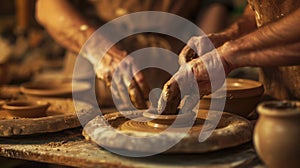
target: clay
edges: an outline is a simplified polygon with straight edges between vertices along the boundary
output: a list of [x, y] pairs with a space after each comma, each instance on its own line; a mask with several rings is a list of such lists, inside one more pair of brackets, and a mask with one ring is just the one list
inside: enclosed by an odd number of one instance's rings
[[45, 117], [46, 115], [46, 111], [50, 105], [48, 102], [42, 101], [35, 101], [23, 100], [19, 100], [17, 101], [13, 101], [5, 103], [2, 107], [5, 110], [12, 116], [14, 117], [31, 118]]
[[[263, 85], [259, 82], [254, 81], [250, 80], [233, 78], [227, 78], [226, 81], [226, 97], [224, 111], [233, 113], [241, 116], [246, 117], [254, 110], [262, 95], [264, 91]], [[222, 102], [224, 98], [225, 97], [217, 97], [212, 99], [211, 95], [208, 95], [203, 97], [200, 102], [200, 109], [209, 109], [210, 107], [211, 101], [214, 101], [215, 103]], [[214, 94], [218, 95], [218, 91]], [[219, 109], [212, 109], [215, 110], [221, 110]]]
[[299, 142], [300, 136], [300, 101], [269, 101], [271, 102], [266, 102], [259, 105], [258, 110], [260, 116], [255, 128], [254, 139], [254, 143], [258, 154], [267, 166], [267, 167], [276, 168], [286, 167], [293, 168], [299, 167], [300, 163], [299, 157], [300, 153], [300, 146]]
[[112, 96], [110, 90], [110, 88], [106, 85], [104, 81], [98, 78], [96, 78], [95, 83], [95, 88], [96, 98], [99, 105], [99, 106], [103, 107], [104, 106], [113, 106], [114, 102], [113, 103]]
[[[33, 134], [44, 133], [55, 132], [67, 129], [82, 126], [78, 120], [77, 116], [75, 112], [74, 105], [72, 99], [50, 98], [43, 98], [42, 100], [50, 103], [51, 104], [47, 110], [45, 117], [33, 118], [29, 118], [15, 117], [8, 114], [6, 110], [0, 109], [0, 137], [8, 137], [18, 135], [29, 135]], [[87, 114], [91, 111], [92, 107], [91, 105], [86, 103], [77, 101], [77, 107], [81, 114]], [[34, 99], [30, 99], [31, 101]], [[37, 98], [40, 99], [42, 98]], [[22, 99], [25, 100], [27, 99]]]
[[143, 117], [147, 118], [148, 119], [147, 124], [154, 127], [167, 127], [173, 124], [173, 126], [180, 127], [186, 125], [187, 125], [191, 122], [194, 122], [196, 114], [194, 112], [188, 113], [178, 114], [172, 115], [160, 114], [162, 115], [157, 114], [157, 110], [148, 110], [143, 113]]
[[[98, 116], [86, 124], [84, 128], [83, 133], [86, 139], [96, 142], [101, 142], [101, 146], [107, 146], [105, 147], [120, 149], [139, 152], [155, 152], [159, 150], [152, 147], [162, 143], [168, 144], [173, 142], [175, 138], [181, 130], [186, 128], [186, 127], [154, 127], [147, 122], [150, 120], [142, 116], [145, 111], [141, 110], [139, 111], [129, 111], [122, 114], [118, 112], [105, 115], [102, 117]], [[200, 130], [203, 129], [203, 125], [204, 121], [207, 117], [207, 110], [200, 110], [197, 115], [197, 118], [193, 126], [184, 137], [181, 141], [171, 148], [165, 153], [202, 153], [214, 151], [239, 145], [251, 140], [252, 136], [252, 127], [249, 121], [236, 115], [224, 112], [217, 127], [206, 141], [199, 143], [198, 139]], [[149, 137], [166, 129], [168, 128], [169, 132], [159, 139], [145, 138], [142, 142], [136, 141], [124, 141], [124, 135], [127, 135], [141, 137]], [[213, 113], [209, 116], [211, 121], [216, 117], [218, 112]], [[214, 128], [212, 124], [209, 123], [205, 129], [209, 129]], [[138, 148], [140, 145], [144, 146], [143, 149]], [[112, 130], [112, 126], [114, 128], [119, 131]], [[148, 145], [142, 144], [136, 144], [139, 143], [145, 143]], [[135, 120], [130, 120], [127, 118], [132, 118]]]
[[[202, 128], [203, 125], [205, 120], [201, 118], [195, 118], [196, 113], [191, 113], [175, 115], [155, 115], [144, 112], [143, 117], [139, 118], [136, 120], [130, 120], [123, 123], [119, 128], [124, 131], [130, 131], [149, 132], [158, 133], [163, 131], [171, 126], [173, 128], [168, 130], [170, 131], [174, 131], [175, 132], [180, 130], [180, 128], [187, 127], [191, 125], [193, 125], [192, 129], [191, 127], [191, 132], [197, 132], [199, 133]], [[214, 127], [210, 124], [207, 128], [209, 129]], [[176, 120], [176, 116], [178, 117]], [[219, 125], [219, 129], [221, 125]]]
[[32, 82], [23, 84], [20, 89], [21, 92], [27, 95], [33, 96], [52, 97], [71, 97], [72, 95], [72, 91], [75, 92], [79, 92], [84, 91], [90, 88], [90, 85], [87, 83], [81, 82], [77, 82], [74, 88], [72, 88], [72, 83], [70, 82], [49, 82], [43, 81], [45, 82]]

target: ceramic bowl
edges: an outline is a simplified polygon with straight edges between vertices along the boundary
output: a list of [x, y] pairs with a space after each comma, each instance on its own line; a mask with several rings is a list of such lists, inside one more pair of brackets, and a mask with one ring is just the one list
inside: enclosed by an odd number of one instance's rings
[[[173, 124], [173, 123], [177, 125], [182, 125], [192, 122], [190, 121], [194, 121], [196, 115], [194, 112], [188, 113], [179, 114], [171, 115], [162, 115], [158, 114], [156, 110], [147, 110], [149, 111], [145, 111], [143, 114], [144, 117], [151, 120], [151, 121], [147, 122], [151, 125], [149, 126], [156, 126], [156, 124], [164, 125], [168, 125], [168, 126]], [[173, 122], [177, 121], [176, 122], [176, 123]]]
[[2, 107], [2, 109], [6, 110], [9, 114], [15, 117], [28, 118], [35, 118], [42, 117], [46, 116], [46, 112], [48, 108], [51, 105], [47, 102], [43, 101], [38, 101], [20, 100], [16, 100], [18, 101], [13, 101], [5, 103]]
[[280, 168], [284, 167], [293, 168], [298, 168], [300, 164], [299, 156], [300, 154], [300, 145], [299, 141], [300, 135], [300, 101], [269, 101], [260, 104], [257, 109], [260, 115], [258, 120], [255, 126], [254, 135], [254, 144], [256, 151], [267, 167], [274, 168]]
[[[225, 98], [225, 106], [223, 111], [230, 112], [241, 116], [246, 117], [254, 110], [256, 106], [259, 102], [264, 90], [262, 83], [256, 81], [244, 79], [228, 78], [226, 80], [226, 97], [227, 98], [223, 97], [215, 97], [213, 99], [211, 95], [205, 96], [201, 99], [199, 108], [208, 110], [210, 107], [212, 101], [217, 104], [220, 102], [224, 101], [224, 98]], [[214, 110], [221, 110], [219, 109], [211, 109]], [[216, 91], [216, 96], [218, 93], [218, 91]]]

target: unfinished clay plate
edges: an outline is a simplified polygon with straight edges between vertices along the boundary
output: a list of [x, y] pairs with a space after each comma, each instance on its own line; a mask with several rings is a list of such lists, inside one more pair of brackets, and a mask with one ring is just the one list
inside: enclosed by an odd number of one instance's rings
[[[5, 137], [19, 135], [28, 135], [40, 133], [44, 133], [55, 132], [67, 129], [82, 126], [78, 120], [74, 107], [74, 103], [72, 99], [50, 98], [46, 98], [42, 101], [51, 104], [47, 109], [44, 117], [34, 118], [26, 118], [13, 116], [4, 109], [0, 109], [0, 137]], [[83, 114], [89, 114], [93, 107], [89, 104], [81, 101], [76, 101], [76, 109]], [[29, 106], [34, 107], [44, 105], [44, 103], [37, 103], [37, 105], [33, 104]], [[9, 104], [14, 106], [17, 104]]]
[[[93, 141], [105, 147], [117, 149], [126, 150], [137, 152], [156, 152], [160, 149], [155, 149], [153, 146], [164, 143], [164, 144], [173, 143], [175, 138], [183, 127], [174, 127], [170, 128], [166, 127], [156, 127], [148, 123], [150, 119], [142, 116], [145, 111], [129, 111], [126, 113], [122, 112], [122, 114], [118, 112], [105, 115], [102, 117], [98, 116], [88, 122], [84, 128], [83, 133], [86, 139]], [[236, 146], [247, 142], [251, 140], [253, 128], [249, 121], [242, 117], [229, 113], [223, 112], [220, 120], [216, 128], [212, 132], [209, 138], [205, 141], [200, 143], [198, 140], [200, 131], [203, 129], [203, 125], [207, 116], [207, 110], [200, 110], [191, 129], [185, 135], [181, 141], [167, 151], [165, 153], [203, 153]], [[204, 126], [206, 131], [215, 127], [210, 123], [218, 116], [215, 114], [221, 114], [218, 112], [212, 112], [209, 116], [208, 124]], [[143, 144], [139, 144], [139, 141], [124, 141], [124, 136], [134, 136], [143, 138]], [[152, 139], [151, 136], [154, 136], [166, 129], [169, 129], [169, 132], [160, 139]], [[139, 148], [142, 145], [143, 149]], [[131, 117], [131, 120], [127, 119]]]
[[42, 101], [36, 101], [24, 100], [21, 100], [17, 101], [13, 101], [5, 103], [2, 107], [2, 109], [6, 110], [11, 116], [17, 117], [28, 118], [32, 118], [45, 117], [46, 115], [46, 111], [50, 105], [48, 102]]
[[173, 124], [178, 127], [190, 124], [191, 121], [192, 123], [195, 119], [196, 112], [195, 114], [194, 112], [181, 114], [169, 115], [159, 115], [156, 110], [148, 110], [143, 113], [143, 117], [144, 117], [150, 120], [146, 123], [154, 127], [164, 127]]
[[72, 83], [70, 82], [29, 82], [31, 83], [26, 83], [22, 85], [20, 89], [22, 93], [26, 94], [27, 95], [33, 96], [52, 97], [71, 97], [72, 95], [72, 91], [75, 92], [79, 92], [84, 91], [90, 89], [90, 84], [85, 82], [77, 82], [75, 88], [72, 88]]

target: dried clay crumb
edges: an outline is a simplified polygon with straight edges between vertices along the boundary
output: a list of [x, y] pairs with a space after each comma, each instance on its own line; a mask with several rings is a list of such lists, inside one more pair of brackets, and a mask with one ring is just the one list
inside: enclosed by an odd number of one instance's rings
[[66, 143], [65, 139], [64, 141], [58, 142], [49, 142], [47, 145], [51, 147], [58, 147]]

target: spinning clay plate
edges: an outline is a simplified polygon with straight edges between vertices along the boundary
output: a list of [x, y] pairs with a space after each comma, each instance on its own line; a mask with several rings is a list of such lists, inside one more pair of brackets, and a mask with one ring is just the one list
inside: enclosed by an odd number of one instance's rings
[[[181, 123], [184, 121], [185, 117], [180, 117], [174, 121], [172, 117], [170, 116], [174, 122], [171, 128], [169, 123], [162, 122], [151, 118], [148, 114], [141, 110], [142, 111], [131, 111], [120, 113], [118, 112], [105, 115], [102, 117], [98, 116], [88, 122], [84, 128], [83, 133], [86, 139], [99, 143], [99, 145], [110, 148], [139, 152], [156, 152], [160, 149], [154, 149], [155, 144], [159, 144], [164, 143], [164, 144], [173, 143], [175, 138], [182, 130], [187, 129], [188, 131], [178, 143], [164, 153], [203, 153], [236, 146], [250, 141], [252, 137], [252, 126], [248, 120], [242, 117], [229, 113], [223, 112], [220, 120], [215, 129], [215, 125], [211, 122], [221, 113], [212, 111], [209, 116], [207, 114], [208, 110], [199, 110], [197, 117], [192, 115], [185, 116], [193, 123], [189, 124], [193, 127], [189, 128]], [[203, 142], [200, 143], [198, 139], [201, 130], [211, 130], [212, 134]], [[143, 141], [144, 145], [136, 141], [125, 141], [123, 135], [139, 137], [144, 137], [145, 141]], [[154, 136], [166, 130], [168, 128], [168, 134], [164, 135], [162, 139], [152, 139], [151, 136]], [[143, 145], [143, 149], [141, 149], [139, 145]]]

